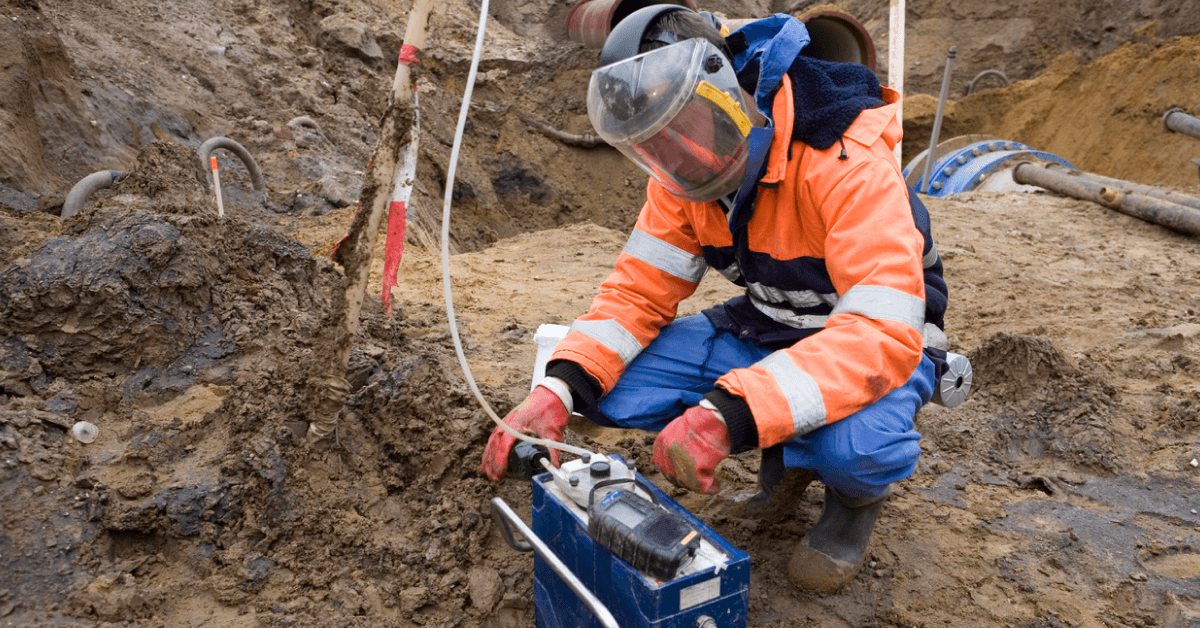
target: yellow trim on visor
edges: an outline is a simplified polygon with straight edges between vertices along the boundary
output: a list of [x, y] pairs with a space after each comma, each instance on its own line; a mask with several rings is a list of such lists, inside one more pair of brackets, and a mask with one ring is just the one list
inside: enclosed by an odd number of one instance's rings
[[728, 115], [731, 120], [735, 123], [743, 137], [747, 136], [753, 125], [735, 100], [726, 93], [707, 81], [700, 81], [697, 85], [695, 90], [696, 94], [712, 102]]

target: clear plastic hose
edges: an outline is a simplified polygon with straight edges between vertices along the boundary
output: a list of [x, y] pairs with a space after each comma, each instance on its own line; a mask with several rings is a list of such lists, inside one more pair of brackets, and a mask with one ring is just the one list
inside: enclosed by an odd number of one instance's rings
[[452, 337], [457, 356], [465, 377], [472, 392], [490, 418], [507, 433], [517, 438], [538, 445], [573, 453], [580, 456], [595, 455], [588, 450], [549, 440], [531, 437], [520, 433], [505, 424], [485, 400], [478, 388], [465, 357], [458, 331], [453, 303], [449, 264], [449, 229], [452, 194], [458, 157], [481, 54], [487, 19], [489, 0], [482, 0], [477, 38], [459, 116], [448, 169], [444, 200], [441, 237], [442, 271], [445, 302]]

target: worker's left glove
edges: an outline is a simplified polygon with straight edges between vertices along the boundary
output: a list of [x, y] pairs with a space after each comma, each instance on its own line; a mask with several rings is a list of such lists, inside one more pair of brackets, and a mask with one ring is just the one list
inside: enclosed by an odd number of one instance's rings
[[653, 462], [672, 484], [705, 494], [717, 494], [721, 489], [715, 477], [715, 470], [719, 463], [731, 454], [731, 442], [729, 432], [724, 422], [713, 411], [696, 405], [667, 425], [655, 440]]

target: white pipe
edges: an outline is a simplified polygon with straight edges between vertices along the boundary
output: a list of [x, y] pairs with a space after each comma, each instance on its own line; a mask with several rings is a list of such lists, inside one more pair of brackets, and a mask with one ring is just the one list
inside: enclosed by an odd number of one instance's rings
[[[888, 86], [903, 96], [904, 74], [905, 18], [905, 0], [890, 0], [889, 25], [889, 43]], [[894, 150], [897, 163], [901, 163], [902, 148], [899, 142]], [[897, 113], [898, 121], [903, 125], [903, 99]]]
[[449, 233], [453, 188], [455, 180], [457, 163], [479, 63], [485, 34], [489, 0], [482, 0], [476, 41], [459, 115], [448, 167], [442, 218], [441, 245], [443, 290], [450, 330], [457, 357], [470, 389], [486, 413], [496, 425], [513, 437], [546, 447], [568, 452], [581, 456], [594, 454], [589, 450], [545, 439], [535, 438], [521, 433], [503, 422], [483, 396], [478, 387], [467, 362], [458, 330], [453, 301], [449, 259]]

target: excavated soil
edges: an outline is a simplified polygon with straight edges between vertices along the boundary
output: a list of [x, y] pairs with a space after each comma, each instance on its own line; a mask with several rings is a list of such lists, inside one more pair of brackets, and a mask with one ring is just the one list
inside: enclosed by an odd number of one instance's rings
[[[0, 626], [43, 627], [362, 626], [504, 628], [533, 625], [532, 559], [505, 546], [488, 513], [488, 499], [500, 495], [528, 519], [529, 485], [513, 480], [492, 484], [477, 471], [490, 425], [456, 358], [442, 292], [441, 213], [452, 142], [475, 34], [479, 3], [454, 1], [435, 7], [416, 82], [421, 116], [420, 157], [392, 317], [380, 305], [381, 245], [346, 369], [338, 363], [347, 278], [328, 254], [348, 229], [377, 136], [411, 3], [403, 0], [206, 0], [199, 2], [0, 0]], [[959, 408], [927, 407], [916, 417], [924, 456], [884, 508], [864, 572], [837, 594], [815, 595], [796, 591], [785, 577], [789, 552], [820, 513], [822, 490], [814, 484], [792, 511], [749, 519], [736, 501], [754, 488], [759, 456], [745, 453], [721, 465], [722, 495], [670, 494], [753, 558], [749, 626], [1187, 627], [1200, 624], [1200, 241], [1086, 202], [1039, 194], [970, 193], [928, 201], [951, 292], [946, 332], [975, 368], [975, 390]], [[559, 142], [526, 119], [577, 135], [588, 130], [583, 90], [596, 52], [566, 40], [562, 24], [569, 4], [495, 2], [452, 195], [450, 278], [464, 354], [486, 402], [503, 415], [529, 390], [538, 325], [569, 322], [583, 312], [620, 250], [641, 202], [646, 177], [614, 150]], [[1174, 106], [1196, 115], [1200, 17], [1185, 0], [1036, 2], [908, 2], [906, 160], [927, 145], [947, 47], [957, 45], [959, 59], [941, 138], [980, 133], [1026, 143], [1099, 173], [1194, 193], [1200, 143], [1161, 128], [1161, 116]], [[234, 154], [218, 150], [225, 216], [219, 216], [196, 149], [215, 135], [231, 137], [252, 153], [266, 180], [259, 192]], [[652, 436], [572, 422], [567, 441], [624, 455], [648, 471]], [[330, 373], [347, 377], [351, 395], [327, 444], [309, 448], [303, 438]], [[74, 182], [100, 169], [125, 172], [69, 219], [58, 215]], [[887, 3], [843, 3], [867, 27], [886, 62]], [[702, 7], [740, 18], [809, 8], [748, 0]], [[735, 292], [714, 273], [680, 309], [687, 315]], [[964, 95], [970, 76], [994, 67], [1015, 81]], [[85, 445], [70, 435], [78, 420], [98, 425], [99, 438]]]

